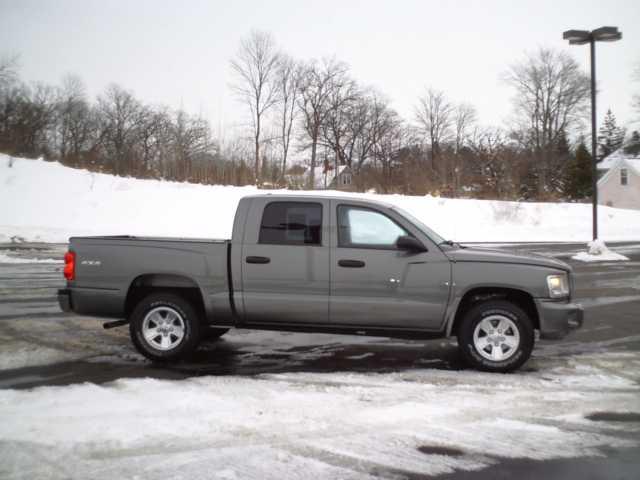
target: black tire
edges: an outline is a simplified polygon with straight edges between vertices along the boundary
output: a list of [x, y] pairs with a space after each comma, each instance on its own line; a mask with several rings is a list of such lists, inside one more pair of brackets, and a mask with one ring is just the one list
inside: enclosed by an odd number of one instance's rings
[[215, 340], [219, 338], [225, 334], [231, 329], [227, 328], [221, 328], [205, 327], [202, 334], [202, 338], [206, 340]]
[[[177, 361], [186, 357], [193, 353], [199, 344], [201, 336], [201, 319], [196, 310], [189, 301], [178, 295], [170, 292], [158, 292], [149, 295], [139, 302], [130, 316], [130, 333], [131, 339], [138, 352], [154, 362], [168, 363]], [[164, 312], [174, 312], [180, 317], [175, 322], [175, 327], [182, 326], [182, 338], [172, 332], [166, 335], [161, 333], [151, 340], [145, 339], [144, 332], [145, 320], [149, 314], [149, 319], [147, 325], [153, 325], [152, 315], [154, 311], [160, 315]], [[171, 345], [167, 348], [162, 348], [157, 343], [161, 342], [163, 336], [168, 337]], [[169, 322], [172, 317], [167, 316], [165, 321]], [[168, 331], [172, 327], [166, 327]], [[147, 328], [147, 332], [152, 331]]]
[[[460, 353], [467, 364], [478, 370], [490, 372], [503, 373], [514, 371], [520, 367], [530, 358], [534, 345], [535, 339], [533, 326], [531, 320], [524, 310], [509, 301], [499, 300], [491, 300], [479, 304], [471, 308], [464, 316], [457, 333]], [[478, 327], [478, 343], [473, 339]], [[492, 329], [490, 334], [486, 333], [487, 326]], [[492, 355], [496, 347], [495, 357]]]

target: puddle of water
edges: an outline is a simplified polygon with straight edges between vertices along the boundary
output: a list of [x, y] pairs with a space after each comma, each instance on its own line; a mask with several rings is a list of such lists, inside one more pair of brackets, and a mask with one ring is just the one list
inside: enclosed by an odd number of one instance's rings
[[640, 413], [632, 412], [595, 412], [585, 416], [586, 419], [594, 421], [617, 422], [640, 422]]
[[423, 445], [418, 447], [417, 446], [417, 450], [424, 454], [429, 455], [442, 455], [456, 457], [464, 455], [465, 453], [464, 451], [452, 447], [448, 447], [435, 445]]
[[32, 383], [40, 381], [44, 379], [45, 377], [35, 374], [28, 374], [22, 376], [13, 378], [8, 380], [0, 380], [0, 388], [5, 388], [9, 387], [10, 388], [19, 385], [27, 383]]

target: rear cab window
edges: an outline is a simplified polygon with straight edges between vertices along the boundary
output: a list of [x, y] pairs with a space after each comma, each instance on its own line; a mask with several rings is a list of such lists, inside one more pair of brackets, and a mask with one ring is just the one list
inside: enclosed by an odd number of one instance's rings
[[263, 244], [304, 245], [322, 245], [322, 207], [321, 203], [303, 202], [294, 202], [278, 201], [269, 203], [265, 206], [262, 217], [259, 234], [258, 243]]

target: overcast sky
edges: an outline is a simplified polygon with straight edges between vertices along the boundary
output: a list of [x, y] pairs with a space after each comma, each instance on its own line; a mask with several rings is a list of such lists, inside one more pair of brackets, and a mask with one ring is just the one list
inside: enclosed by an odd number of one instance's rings
[[81, 75], [91, 96], [99, 94], [111, 81], [122, 85], [144, 101], [178, 107], [210, 119], [215, 132], [221, 127], [229, 136], [242, 121], [242, 106], [231, 97], [229, 60], [234, 56], [241, 38], [253, 28], [271, 31], [280, 47], [298, 59], [308, 59], [334, 55], [349, 64], [356, 79], [385, 93], [403, 116], [410, 120], [416, 99], [428, 85], [443, 90], [452, 100], [469, 102], [477, 107], [481, 123], [507, 126], [512, 92], [500, 79], [507, 66], [542, 45], [568, 51], [588, 70], [588, 46], [570, 46], [561, 39], [564, 29], [591, 29], [606, 25], [618, 26], [624, 34], [622, 42], [597, 44], [599, 99], [599, 120], [609, 106], [623, 125], [634, 120], [630, 105], [632, 93], [640, 93], [640, 82], [632, 82], [633, 67], [640, 62], [640, 0], [561, 1], [557, 0], [460, 1], [394, 0], [382, 1], [314, 0], [279, 1], [237, 0], [214, 1], [0, 0], [0, 53], [20, 53], [22, 79], [58, 83], [67, 72]]

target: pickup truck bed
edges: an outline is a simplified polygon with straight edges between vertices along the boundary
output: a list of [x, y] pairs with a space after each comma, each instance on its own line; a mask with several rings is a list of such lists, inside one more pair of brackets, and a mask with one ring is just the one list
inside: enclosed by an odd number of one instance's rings
[[197, 289], [207, 293], [202, 305], [207, 318], [215, 318], [218, 324], [233, 323], [232, 298], [228, 280], [230, 273], [229, 264], [230, 240], [119, 236], [102, 236], [98, 237], [71, 237], [70, 242], [75, 252], [81, 252], [75, 266], [77, 279], [68, 285], [74, 294], [69, 299], [71, 309], [79, 314], [119, 318], [126, 317], [142, 295], [153, 289], [165, 288], [184, 289]]

